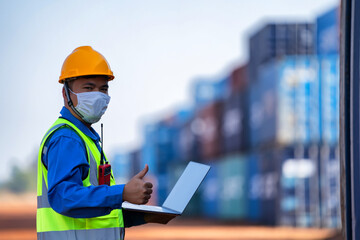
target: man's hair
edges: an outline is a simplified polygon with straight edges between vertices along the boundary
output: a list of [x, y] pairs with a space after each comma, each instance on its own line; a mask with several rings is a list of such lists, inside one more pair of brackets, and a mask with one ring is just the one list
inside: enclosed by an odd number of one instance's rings
[[109, 80], [109, 77], [104, 75], [87, 75], [83, 76], [75, 77], [65, 79], [65, 80], [68, 84], [68, 86], [72, 91], [72, 87], [75, 80], [81, 78], [85, 78], [87, 79], [96, 77], [101, 76], [107, 77]]

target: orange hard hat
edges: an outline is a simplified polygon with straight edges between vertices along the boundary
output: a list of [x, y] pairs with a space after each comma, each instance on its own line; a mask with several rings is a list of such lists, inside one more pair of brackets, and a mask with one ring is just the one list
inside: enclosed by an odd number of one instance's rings
[[114, 76], [107, 61], [104, 56], [99, 53], [89, 46], [82, 46], [77, 48], [66, 58], [64, 62], [61, 70], [61, 74], [59, 78], [59, 83], [64, 83], [65, 80], [69, 78], [84, 76], [91, 75], [101, 75], [108, 76], [109, 80], [114, 79]]

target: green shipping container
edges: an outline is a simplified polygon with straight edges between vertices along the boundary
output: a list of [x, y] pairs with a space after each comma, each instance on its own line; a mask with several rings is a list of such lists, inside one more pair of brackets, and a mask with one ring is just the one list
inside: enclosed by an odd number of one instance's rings
[[239, 155], [232, 155], [220, 160], [219, 165], [220, 194], [219, 215], [220, 218], [224, 219], [241, 220], [247, 218], [248, 214], [248, 201], [247, 199], [248, 185], [247, 168], [248, 160], [246, 157]]

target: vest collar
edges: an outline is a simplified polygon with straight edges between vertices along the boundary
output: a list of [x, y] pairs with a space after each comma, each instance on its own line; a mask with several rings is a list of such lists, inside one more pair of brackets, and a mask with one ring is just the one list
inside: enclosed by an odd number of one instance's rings
[[100, 141], [100, 137], [96, 131], [91, 127], [90, 129], [83, 123], [78, 119], [74, 116], [72, 114], [66, 107], [63, 107], [60, 113], [62, 118], [63, 118], [69, 121], [75, 125], [78, 128], [86, 135], [96, 142], [98, 142]]

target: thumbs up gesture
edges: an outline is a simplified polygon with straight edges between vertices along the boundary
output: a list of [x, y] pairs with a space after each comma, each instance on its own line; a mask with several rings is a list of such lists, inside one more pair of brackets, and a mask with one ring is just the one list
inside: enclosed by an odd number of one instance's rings
[[151, 196], [153, 184], [149, 182], [145, 182], [143, 179], [146, 174], [147, 173], [149, 168], [147, 164], [146, 164], [143, 170], [141, 171], [132, 178], [125, 186], [123, 192], [123, 200], [134, 204], [146, 204], [150, 198]]

